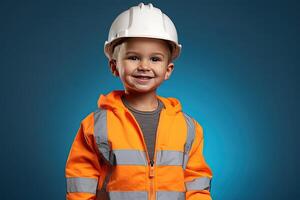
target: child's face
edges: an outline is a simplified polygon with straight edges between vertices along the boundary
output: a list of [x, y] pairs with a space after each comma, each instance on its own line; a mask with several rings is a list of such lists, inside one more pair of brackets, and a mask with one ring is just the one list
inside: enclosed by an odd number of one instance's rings
[[110, 60], [110, 66], [113, 73], [120, 78], [126, 91], [130, 92], [139, 93], [146, 93], [155, 91], [160, 85], [163, 81], [168, 79], [172, 72], [174, 65], [173, 63], [169, 63], [170, 53], [169, 47], [165, 41], [157, 39], [143, 38], [131, 38], [122, 43], [119, 48], [119, 52], [115, 60]]

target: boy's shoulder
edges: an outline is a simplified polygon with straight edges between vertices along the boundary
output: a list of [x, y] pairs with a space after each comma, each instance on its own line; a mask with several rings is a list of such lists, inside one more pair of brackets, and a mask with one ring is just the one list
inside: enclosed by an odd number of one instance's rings
[[83, 118], [80, 123], [80, 126], [83, 132], [87, 134], [89, 133], [93, 133], [94, 127], [94, 112], [91, 112], [89, 113], [83, 117]]

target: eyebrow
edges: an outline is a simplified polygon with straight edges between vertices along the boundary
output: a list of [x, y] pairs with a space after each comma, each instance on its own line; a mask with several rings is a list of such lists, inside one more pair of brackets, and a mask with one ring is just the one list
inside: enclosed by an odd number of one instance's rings
[[[124, 54], [126, 55], [131, 54], [136, 54], [140, 55], [140, 53], [135, 51], [128, 51]], [[155, 52], [150, 54], [153, 56], [154, 55], [162, 55], [160, 56], [165, 57], [163, 53], [159, 52]]]

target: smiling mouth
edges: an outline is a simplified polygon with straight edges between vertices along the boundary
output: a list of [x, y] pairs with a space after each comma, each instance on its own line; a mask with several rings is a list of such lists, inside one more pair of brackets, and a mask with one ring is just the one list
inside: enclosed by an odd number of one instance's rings
[[132, 76], [135, 78], [147, 80], [152, 78], [154, 77], [148, 76]]

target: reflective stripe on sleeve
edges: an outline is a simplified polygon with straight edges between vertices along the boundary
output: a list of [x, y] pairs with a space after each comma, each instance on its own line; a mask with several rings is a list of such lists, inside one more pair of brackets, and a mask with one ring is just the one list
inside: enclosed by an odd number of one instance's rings
[[163, 151], [158, 151], [156, 157], [156, 164], [161, 166], [166, 165], [181, 166], [183, 161], [183, 152], [178, 151], [166, 150], [161, 150]]
[[145, 191], [121, 191], [110, 191], [109, 194], [110, 200], [136, 200], [147, 199], [148, 197], [148, 193]]
[[185, 183], [187, 191], [192, 190], [209, 190], [211, 181], [211, 179], [207, 177], [200, 177], [202, 178], [197, 178], [191, 181], [188, 181]]
[[76, 192], [89, 193], [96, 194], [98, 181], [96, 178], [83, 178], [74, 177], [70, 178], [67, 178], [67, 192], [72, 193]]
[[94, 112], [94, 134], [97, 146], [99, 151], [106, 161], [107, 161], [111, 164], [113, 164], [114, 161], [112, 156], [111, 153], [111, 147], [108, 140], [107, 127], [107, 111], [104, 109], [98, 109], [98, 110]]
[[139, 165], [146, 166], [147, 164], [147, 160], [145, 151], [135, 150], [113, 150], [113, 154], [115, 155], [116, 161], [116, 165]]
[[172, 200], [170, 199], [175, 200], [175, 199], [178, 200], [185, 200], [185, 194], [184, 192], [170, 191], [158, 191], [157, 193], [156, 191], [157, 200]]
[[185, 119], [187, 126], [187, 137], [186, 142], [184, 148], [184, 157], [182, 165], [183, 165], [183, 169], [186, 169], [187, 164], [189, 157], [189, 152], [191, 148], [192, 144], [194, 140], [195, 134], [195, 125], [192, 118], [190, 117], [186, 114], [184, 114]]

